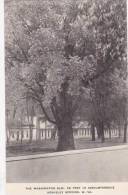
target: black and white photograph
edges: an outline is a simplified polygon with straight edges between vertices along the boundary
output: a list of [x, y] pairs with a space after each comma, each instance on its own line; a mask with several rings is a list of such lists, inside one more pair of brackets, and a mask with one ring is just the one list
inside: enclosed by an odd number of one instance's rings
[[5, 30], [4, 34], [5, 44], [5, 90], [6, 152], [6, 179], [7, 183], [62, 183], [115, 182], [128, 182], [128, 96], [127, 63], [127, 0], [4, 0], [4, 16]]

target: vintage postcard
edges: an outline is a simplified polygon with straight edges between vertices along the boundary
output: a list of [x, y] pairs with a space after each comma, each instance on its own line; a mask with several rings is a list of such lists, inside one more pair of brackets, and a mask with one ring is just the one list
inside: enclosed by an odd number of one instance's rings
[[128, 189], [128, 104], [127, 59], [127, 0], [4, 0], [4, 16], [5, 80], [5, 101], [6, 141], [6, 195], [37, 195], [60, 194], [86, 195], [90, 194], [95, 195], [128, 195]]

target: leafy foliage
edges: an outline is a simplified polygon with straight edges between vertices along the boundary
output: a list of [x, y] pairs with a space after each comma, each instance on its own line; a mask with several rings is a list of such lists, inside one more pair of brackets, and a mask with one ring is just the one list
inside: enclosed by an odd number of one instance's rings
[[[111, 109], [115, 102], [116, 97], [121, 100], [122, 96], [126, 96], [126, 21], [126, 0], [80, 0], [75, 0], [57, 1], [40, 1], [36, 2], [32, 1], [13, 2], [6, 6], [5, 21], [6, 19], [6, 86], [7, 92], [6, 94], [7, 100], [12, 106], [12, 102], [21, 102], [21, 99], [26, 96], [33, 99], [39, 103], [48, 119], [50, 119], [45, 110], [46, 107], [56, 104], [56, 110], [59, 111], [59, 117], [62, 113], [66, 115], [67, 111], [64, 110], [65, 101], [70, 99], [70, 105], [73, 105], [77, 108], [79, 101], [79, 97], [84, 96], [91, 99], [92, 97], [96, 105], [96, 116], [100, 117], [104, 115], [105, 121], [110, 120], [111, 116], [115, 114], [116, 110]], [[72, 106], [70, 110], [73, 116], [75, 108]], [[54, 109], [54, 122], [56, 122], [55, 111]], [[104, 101], [100, 101], [101, 96], [103, 97]], [[63, 103], [62, 100], [62, 93], [63, 95]]]

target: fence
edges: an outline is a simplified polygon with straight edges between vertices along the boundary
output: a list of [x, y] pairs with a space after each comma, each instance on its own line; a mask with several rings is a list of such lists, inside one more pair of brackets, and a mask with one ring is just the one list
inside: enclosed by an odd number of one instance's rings
[[[10, 129], [7, 133], [7, 138], [8, 142], [12, 142], [29, 141], [30, 139], [30, 132], [29, 128], [25, 128], [20, 130], [18, 129]], [[42, 140], [57, 139], [57, 131], [54, 129], [47, 128], [47, 129], [38, 129], [33, 128], [32, 135], [32, 140], [34, 141], [38, 140]], [[91, 130], [88, 126], [87, 128], [75, 128], [73, 129], [74, 137], [75, 139], [82, 138], [91, 138]], [[112, 129], [111, 132], [111, 137], [118, 137], [118, 130], [114, 129]], [[110, 134], [108, 130], [104, 130], [105, 138], [109, 138]], [[97, 138], [97, 131], [95, 131], [95, 134]]]

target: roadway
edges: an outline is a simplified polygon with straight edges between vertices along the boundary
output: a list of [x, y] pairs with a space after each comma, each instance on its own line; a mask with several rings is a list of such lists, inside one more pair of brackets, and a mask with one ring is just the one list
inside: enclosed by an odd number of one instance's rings
[[17, 183], [35, 183], [66, 182], [122, 182], [128, 182], [128, 145], [123, 145], [121, 146], [117, 146], [100, 148], [81, 150], [62, 152], [56, 153], [25, 156], [7, 158], [7, 164], [6, 162], [7, 172], [7, 182], [12, 183], [12, 182]]

